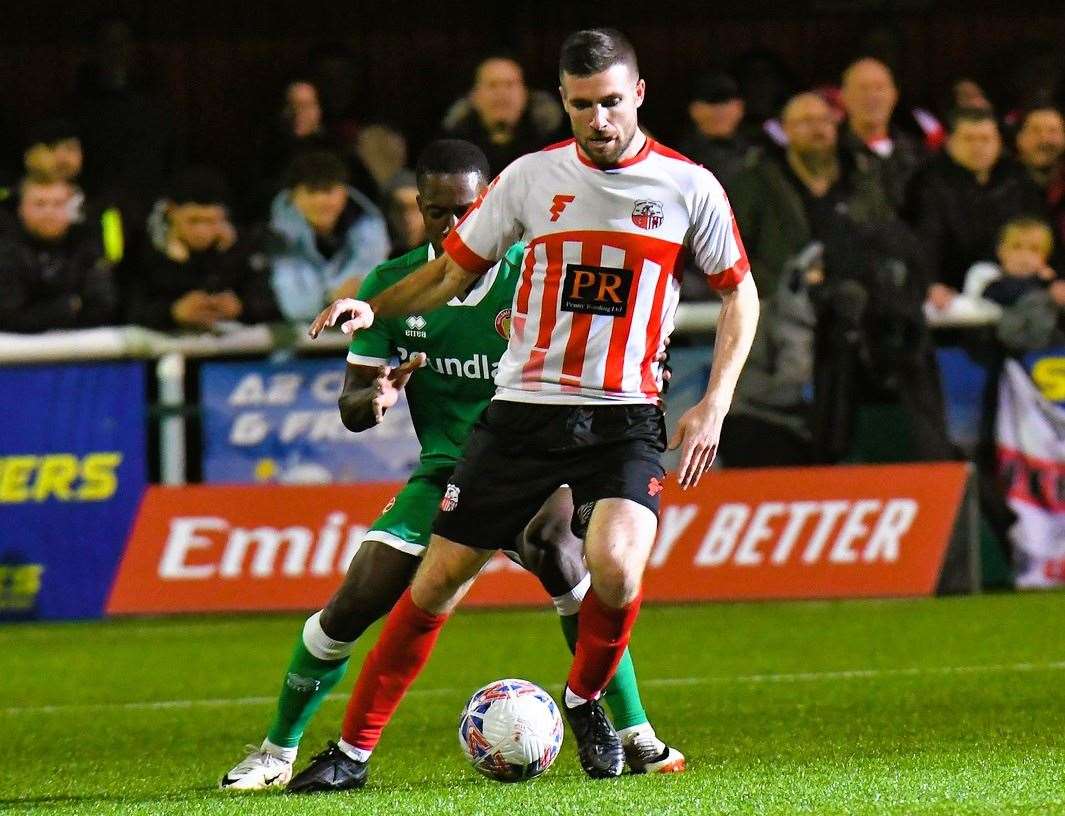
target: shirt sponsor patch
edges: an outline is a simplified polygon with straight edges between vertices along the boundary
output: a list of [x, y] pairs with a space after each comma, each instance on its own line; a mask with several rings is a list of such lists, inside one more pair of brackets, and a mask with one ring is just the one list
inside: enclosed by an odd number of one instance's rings
[[565, 273], [561, 309], [568, 312], [596, 314], [615, 317], [627, 315], [629, 296], [633, 277], [633, 270], [577, 264], [568, 264]]

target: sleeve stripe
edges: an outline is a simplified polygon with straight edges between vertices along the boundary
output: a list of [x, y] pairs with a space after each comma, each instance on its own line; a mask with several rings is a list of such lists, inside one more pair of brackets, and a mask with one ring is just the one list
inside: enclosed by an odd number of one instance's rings
[[346, 358], [347, 362], [351, 364], [369, 366], [385, 366], [389, 364], [389, 359], [360, 355], [353, 352], [349, 351]]
[[457, 231], [453, 229], [444, 240], [443, 249], [458, 265], [468, 273], [480, 276], [485, 274], [493, 266], [494, 262], [483, 258], [468, 247], [459, 235]]
[[745, 277], [749, 270], [749, 266], [745, 264], [741, 265], [738, 263], [720, 272], [707, 277], [708, 282], [711, 287], [716, 290], [721, 290], [734, 288]]
[[711, 288], [718, 290], [734, 288], [750, 271], [750, 266], [746, 251], [739, 232], [738, 225], [734, 216], [731, 223], [732, 235], [740, 255], [733, 265], [717, 273], [708, 276], [708, 281]]

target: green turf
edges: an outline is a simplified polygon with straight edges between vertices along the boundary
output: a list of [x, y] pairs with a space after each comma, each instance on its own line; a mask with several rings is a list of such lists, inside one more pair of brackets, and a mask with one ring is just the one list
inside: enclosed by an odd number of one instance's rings
[[[519, 675], [556, 690], [568, 664], [557, 623], [549, 612], [462, 613], [448, 625], [434, 659], [397, 715], [373, 762], [369, 788], [353, 794], [300, 798], [272, 794], [235, 795], [214, 790], [215, 781], [265, 732], [272, 697], [302, 618], [287, 616], [131, 621], [91, 624], [7, 626], [0, 631], [0, 811], [84, 814], [515, 814], [866, 814], [1065, 813], [1065, 594], [903, 601], [657, 607], [644, 610], [633, 647], [649, 710], [660, 732], [688, 753], [691, 771], [681, 776], [592, 782], [582, 777], [568, 737], [557, 765], [538, 781], [509, 787], [483, 779], [466, 766], [455, 737], [457, 715], [468, 693], [494, 678]], [[325, 704], [304, 743], [304, 759], [335, 734], [344, 703], [339, 695]], [[356, 664], [377, 630], [354, 655]]]

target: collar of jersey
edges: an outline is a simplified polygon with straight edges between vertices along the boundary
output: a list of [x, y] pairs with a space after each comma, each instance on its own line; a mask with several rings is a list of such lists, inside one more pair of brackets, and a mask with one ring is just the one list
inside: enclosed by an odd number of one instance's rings
[[638, 153], [628, 159], [618, 163], [604, 167], [597, 165], [587, 158], [581, 151], [574, 139], [574, 148], [579, 161], [586, 166], [593, 169], [606, 172], [627, 168], [646, 159], [652, 150], [653, 139], [649, 136], [645, 136], [645, 143]]

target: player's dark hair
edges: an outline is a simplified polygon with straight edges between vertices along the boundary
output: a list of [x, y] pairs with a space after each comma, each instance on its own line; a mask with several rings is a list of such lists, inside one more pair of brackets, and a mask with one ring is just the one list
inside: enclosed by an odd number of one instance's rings
[[431, 174], [442, 175], [477, 173], [486, 184], [490, 177], [489, 164], [484, 153], [476, 144], [460, 139], [441, 139], [432, 142], [423, 149], [419, 156], [416, 167], [416, 183], [421, 188], [426, 177]]
[[568, 36], [562, 45], [559, 65], [560, 79], [564, 73], [576, 76], [589, 76], [606, 70], [615, 65], [622, 64], [629, 66], [635, 74], [639, 73], [635, 51], [631, 43], [624, 34], [617, 30], [609, 28], [598, 28], [578, 31]]
[[190, 204], [226, 206], [230, 199], [230, 192], [224, 176], [216, 169], [205, 166], [192, 166], [179, 171], [168, 186], [167, 198], [176, 205]]
[[349, 180], [349, 172], [345, 163], [334, 152], [318, 150], [303, 152], [297, 155], [287, 168], [284, 178], [286, 188], [293, 189], [299, 186], [304, 186], [314, 190], [330, 189], [339, 184], [344, 186]]
[[951, 109], [946, 118], [946, 122], [947, 132], [951, 134], [955, 132], [959, 125], [966, 123], [977, 123], [986, 121], [990, 121], [998, 125], [997, 120], [993, 111], [987, 108], [965, 107]]

